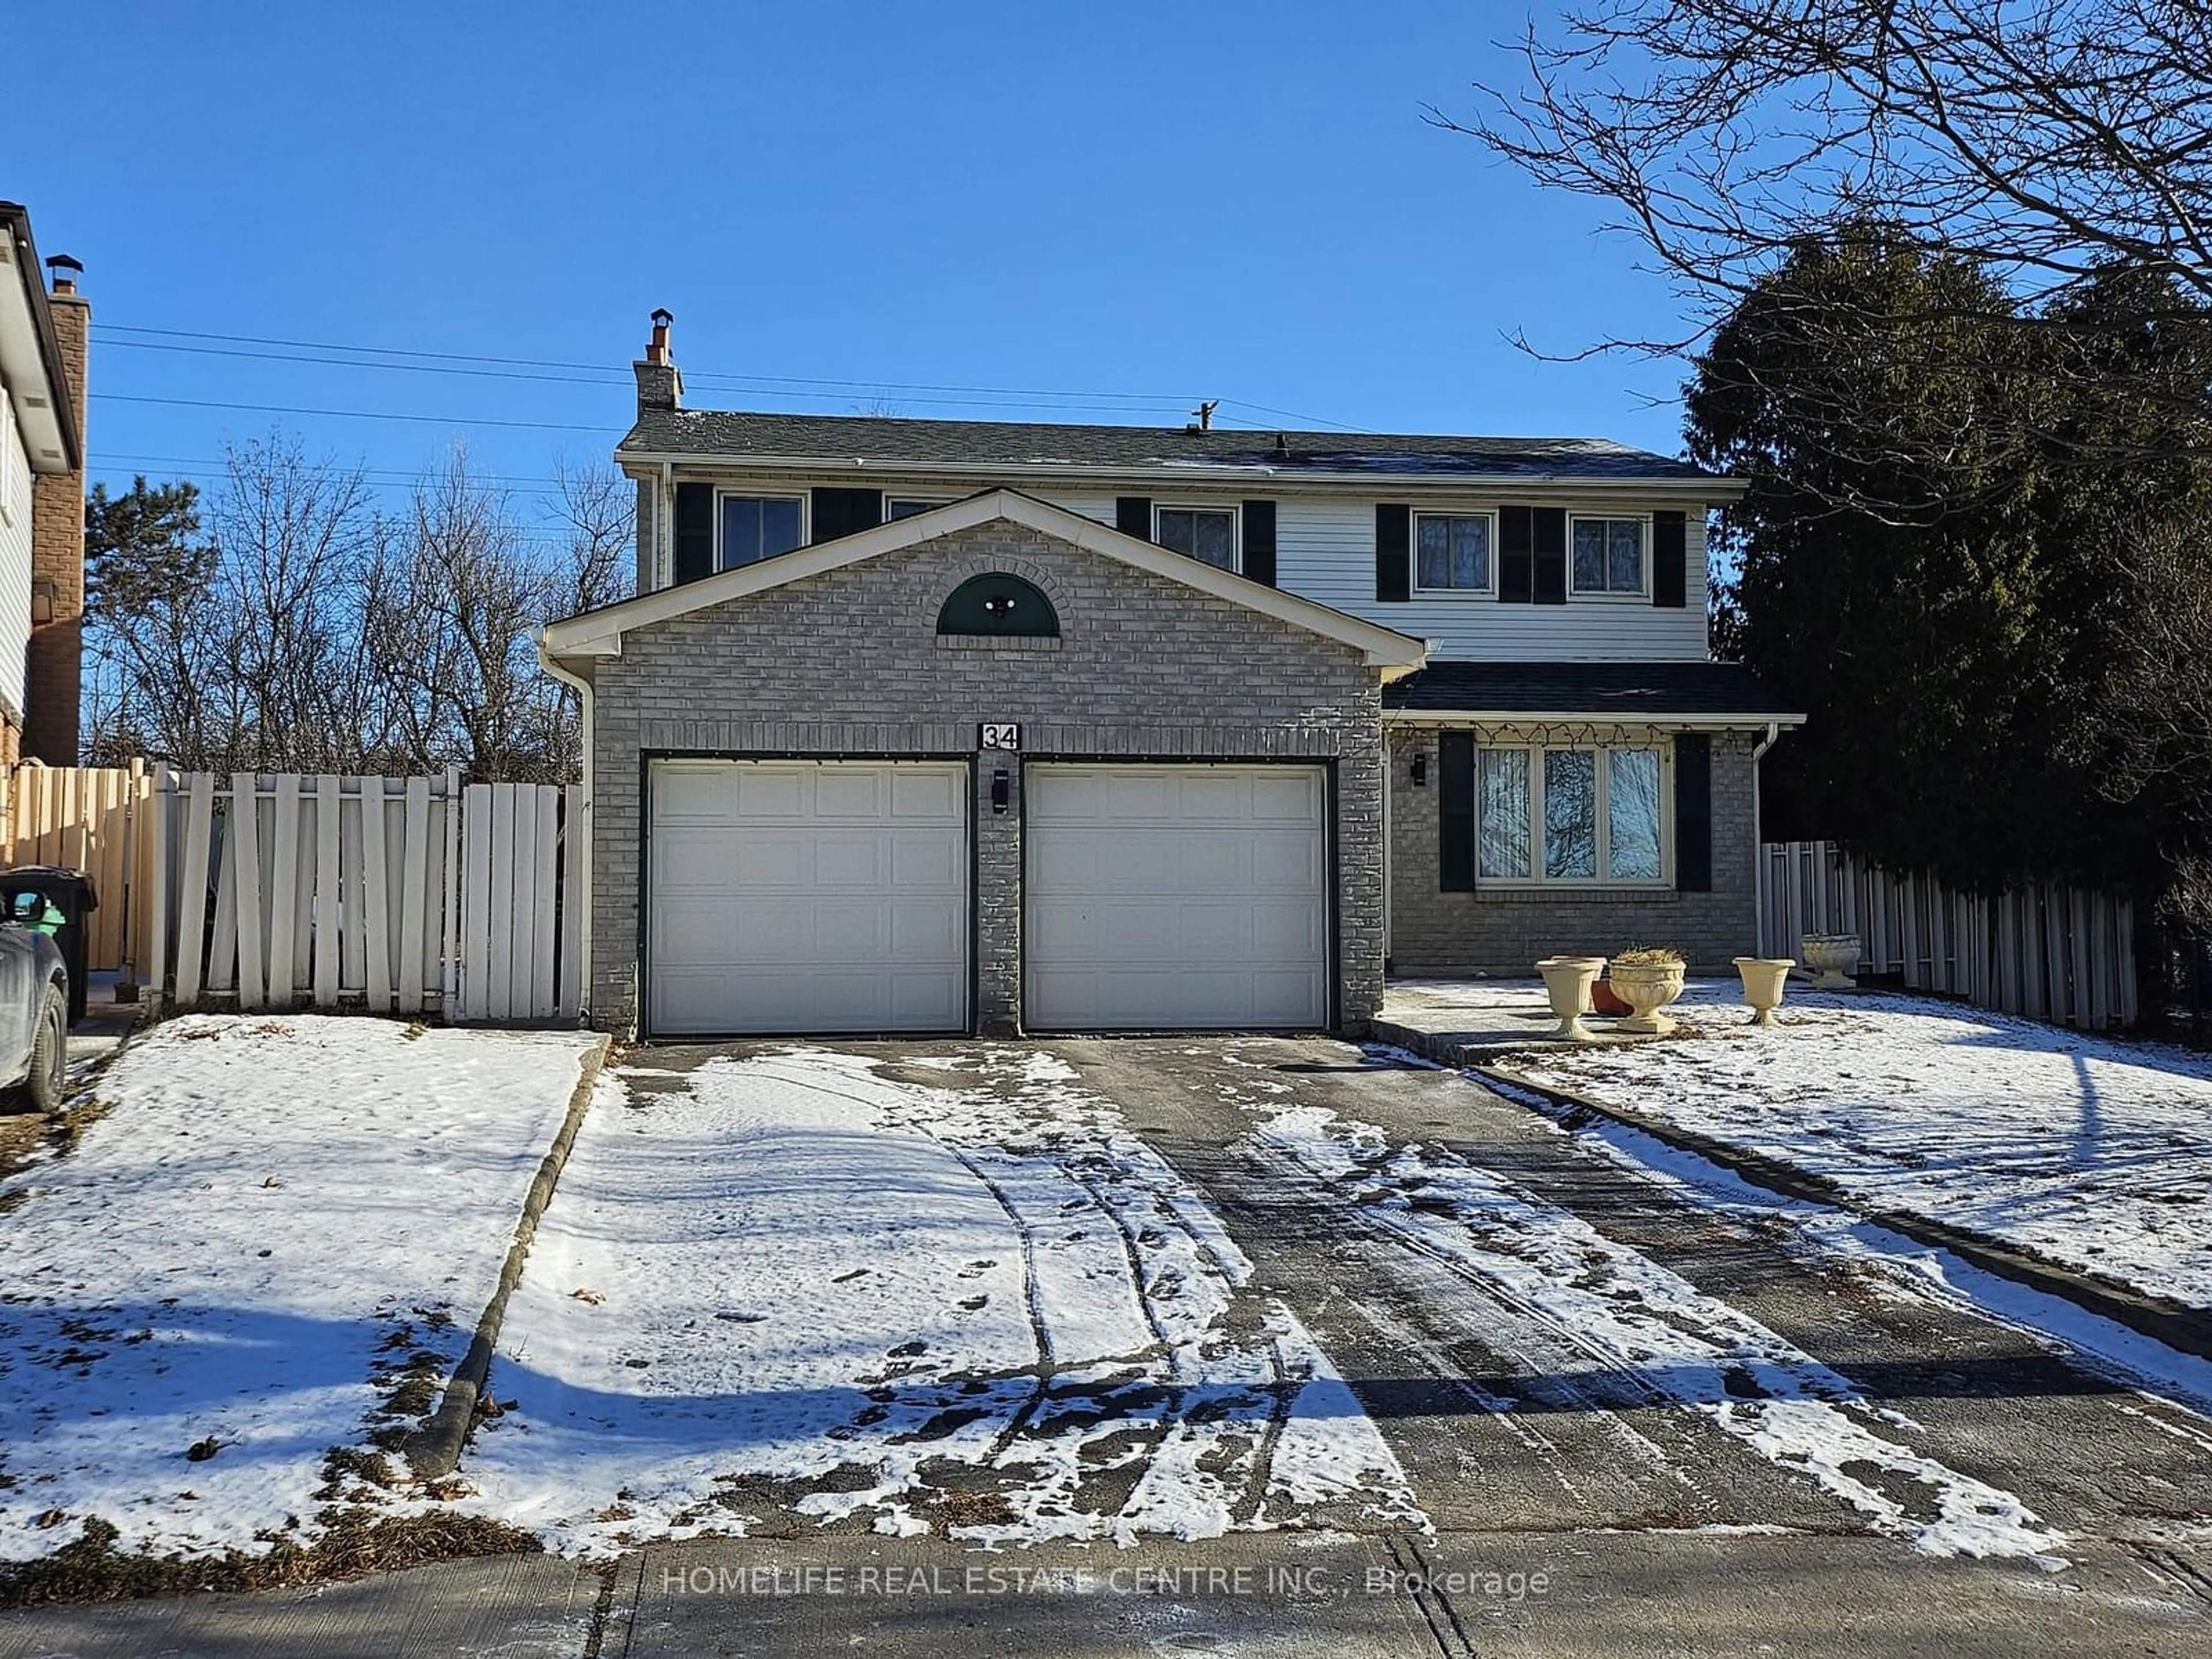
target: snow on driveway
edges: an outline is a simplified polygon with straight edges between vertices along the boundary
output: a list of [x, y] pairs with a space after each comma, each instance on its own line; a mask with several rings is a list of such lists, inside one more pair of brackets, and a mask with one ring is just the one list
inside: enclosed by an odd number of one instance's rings
[[1242, 1291], [1252, 1270], [1200, 1198], [1054, 1056], [977, 1045], [955, 1055], [885, 1060], [807, 1047], [708, 1060], [687, 1073], [632, 1066], [604, 1080], [508, 1312], [490, 1388], [515, 1407], [481, 1428], [462, 1467], [479, 1509], [570, 1550], [599, 1553], [635, 1538], [846, 1524], [990, 1543], [1206, 1535], [1287, 1525], [1424, 1524], [1395, 1456], [1309, 1335], [1282, 1304]]
[[1289, 1181], [1322, 1182], [1336, 1188], [1363, 1224], [1387, 1234], [1507, 1308], [1534, 1340], [1514, 1349], [1529, 1364], [1605, 1375], [1632, 1395], [1696, 1412], [1759, 1455], [1817, 1483], [1883, 1531], [1930, 1555], [2027, 1558], [2056, 1567], [2064, 1536], [2046, 1529], [2015, 1496], [1948, 1468], [1911, 1445], [1922, 1426], [1899, 1411], [1871, 1405], [1847, 1379], [1756, 1321], [1631, 1248], [1609, 1241], [1587, 1223], [1448, 1152], [1416, 1144], [1393, 1149], [1382, 1130], [1309, 1104], [1246, 1103], [1260, 1121], [1246, 1147]]
[[328, 1449], [364, 1447], [375, 1413], [410, 1354], [433, 1354], [449, 1367], [492, 1291], [531, 1180], [561, 1121], [592, 1040], [575, 1036], [426, 1030], [368, 1018], [185, 1016], [157, 1027], [123, 1053], [95, 1087], [106, 1109], [75, 1147], [0, 1184], [0, 1561], [30, 1559], [73, 1540], [93, 1516], [118, 1528], [118, 1549], [195, 1553], [258, 1550], [262, 1532], [312, 1540]]
[[1826, 1177], [1863, 1206], [1917, 1213], [2160, 1297], [2212, 1310], [2212, 1060], [2166, 1048], [2114, 1042], [1948, 1003], [1873, 993], [1828, 997], [1793, 989], [1777, 1030], [1748, 1027], [1731, 988], [1701, 985], [1686, 1000], [1685, 1035], [1678, 1040], [1629, 1046], [1522, 1052], [1510, 1064], [1529, 1079], [1663, 1119]]

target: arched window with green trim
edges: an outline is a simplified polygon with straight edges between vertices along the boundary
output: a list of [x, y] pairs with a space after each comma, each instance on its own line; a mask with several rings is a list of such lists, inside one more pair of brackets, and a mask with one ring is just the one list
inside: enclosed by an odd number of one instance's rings
[[1031, 583], [1006, 573], [990, 573], [970, 577], [954, 590], [943, 603], [937, 623], [938, 635], [994, 637], [1058, 638], [1060, 631], [1056, 612], [1046, 595]]

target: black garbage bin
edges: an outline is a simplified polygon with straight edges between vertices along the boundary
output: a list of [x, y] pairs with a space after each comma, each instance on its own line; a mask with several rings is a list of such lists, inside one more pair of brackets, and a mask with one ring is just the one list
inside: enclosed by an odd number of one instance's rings
[[0, 890], [11, 905], [18, 894], [37, 892], [63, 915], [64, 922], [55, 931], [55, 943], [64, 958], [69, 975], [70, 1018], [73, 1023], [85, 1017], [88, 992], [87, 916], [99, 906], [94, 883], [88, 872], [58, 866], [30, 866], [0, 872]]

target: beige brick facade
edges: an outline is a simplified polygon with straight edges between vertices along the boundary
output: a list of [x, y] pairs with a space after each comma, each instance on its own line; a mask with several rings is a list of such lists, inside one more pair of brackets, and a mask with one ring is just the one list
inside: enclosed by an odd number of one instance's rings
[[[594, 687], [592, 1021], [605, 1030], [628, 1030], [637, 1024], [642, 964], [640, 889], [647, 765], [652, 754], [975, 757], [981, 721], [1019, 721], [1024, 757], [1305, 761], [1327, 764], [1334, 778], [1337, 1023], [1355, 1032], [1376, 1012], [1382, 985], [1380, 673], [1350, 647], [1002, 520], [627, 632], [620, 656], [599, 664]], [[1022, 826], [1019, 760], [981, 757], [975, 769], [976, 1022], [987, 1032], [1018, 1030], [1021, 1010]], [[940, 642], [934, 628], [943, 599], [969, 575], [1011, 571], [1045, 591], [1060, 618], [1059, 641]], [[1005, 765], [1013, 798], [1006, 814], [991, 811], [991, 775]]]
[[[1669, 945], [1681, 951], [1693, 971], [1728, 973], [1734, 956], [1757, 951], [1754, 735], [1717, 732], [1711, 742], [1712, 891], [1547, 889], [1446, 891], [1440, 889], [1437, 726], [1391, 726], [1391, 868], [1390, 963], [1395, 975], [1533, 975], [1534, 962], [1554, 954], [1609, 954], [1637, 945]], [[1411, 768], [1415, 755], [1426, 757], [1426, 787], [1415, 787]]]

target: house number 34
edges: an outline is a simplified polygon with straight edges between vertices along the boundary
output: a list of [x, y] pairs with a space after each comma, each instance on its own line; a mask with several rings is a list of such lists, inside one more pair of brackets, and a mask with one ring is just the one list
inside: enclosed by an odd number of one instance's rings
[[1013, 723], [982, 723], [981, 726], [980, 747], [985, 750], [1018, 751], [1020, 748], [1019, 725]]

